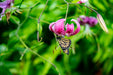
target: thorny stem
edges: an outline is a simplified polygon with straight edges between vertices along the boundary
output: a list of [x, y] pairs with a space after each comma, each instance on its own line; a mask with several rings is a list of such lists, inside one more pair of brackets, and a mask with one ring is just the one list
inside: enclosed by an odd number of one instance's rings
[[37, 30], [37, 39], [39, 43], [39, 37], [40, 24], [40, 20], [43, 13], [48, 3], [48, 0], [47, 0], [45, 6], [40, 15], [38, 20], [38, 24], [36, 25], [39, 25], [38, 29]]
[[[22, 58], [24, 55], [26, 51], [27, 50], [28, 50], [35, 54], [41, 58], [46, 61], [52, 65], [56, 68], [56, 67], [53, 63], [41, 56], [37, 53], [28, 47], [24, 42], [19, 36], [18, 33], [20, 28], [25, 22], [29, 16], [30, 11], [31, 11], [34, 6], [33, 7], [29, 9], [27, 16], [23, 22], [21, 24], [17, 23], [18, 27], [17, 28], [16, 35], [17, 37], [26, 49], [25, 50], [23, 54], [22, 54], [20, 59], [22, 59]], [[15, 20], [14, 19], [14, 21], [15, 21]]]

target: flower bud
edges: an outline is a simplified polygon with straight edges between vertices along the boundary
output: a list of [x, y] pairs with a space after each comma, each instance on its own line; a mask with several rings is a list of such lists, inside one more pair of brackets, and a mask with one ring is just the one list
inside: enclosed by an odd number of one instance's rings
[[108, 30], [104, 21], [101, 15], [99, 14], [97, 14], [97, 18], [100, 25], [103, 30], [108, 33]]

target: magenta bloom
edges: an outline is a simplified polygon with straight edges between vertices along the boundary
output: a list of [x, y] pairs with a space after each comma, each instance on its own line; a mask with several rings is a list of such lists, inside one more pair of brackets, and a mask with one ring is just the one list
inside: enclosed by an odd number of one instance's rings
[[95, 26], [98, 22], [98, 20], [94, 17], [81, 16], [77, 19], [81, 26], [82, 25], [86, 25], [87, 24], [91, 27]]
[[87, 2], [89, 0], [81, 0], [76, 3], [81, 4]]
[[3, 2], [0, 2], [0, 8], [2, 8], [2, 12], [0, 14], [1, 15], [0, 19], [1, 21], [2, 15], [3, 17], [6, 9], [11, 7], [11, 3], [14, 3], [14, 0], [7, 0]]
[[71, 35], [72, 32], [73, 34], [74, 29], [74, 25], [72, 24], [69, 25], [68, 22], [66, 26], [65, 25], [66, 29], [66, 35]]
[[77, 19], [80, 24], [80, 25], [84, 25], [88, 22], [89, 18], [83, 15], [81, 16]]
[[[74, 25], [72, 24], [68, 24], [68, 22], [65, 26], [65, 23], [64, 25], [65, 19], [61, 19], [57, 21], [50, 24], [49, 27], [50, 30], [59, 36], [66, 36], [64, 35], [71, 36], [77, 34], [80, 30], [80, 26], [79, 22], [75, 21], [77, 20], [72, 19], [71, 21], [73, 21], [77, 24], [77, 28], [74, 32]], [[66, 29], [66, 30], [65, 31], [65, 29]]]
[[89, 17], [89, 19], [88, 23], [90, 27], [91, 27], [95, 26], [98, 22], [98, 20], [97, 19], [93, 17]]

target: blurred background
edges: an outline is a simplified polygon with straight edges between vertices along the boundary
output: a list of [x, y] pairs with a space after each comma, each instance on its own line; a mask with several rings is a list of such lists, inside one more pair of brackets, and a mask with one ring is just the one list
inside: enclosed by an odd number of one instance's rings
[[[2, 16], [2, 20], [0, 20], [0, 75], [60, 75], [109, 75], [113, 75], [113, 0], [89, 0], [90, 4], [86, 4], [86, 5], [91, 7], [101, 14], [106, 24], [109, 31], [109, 33], [104, 32], [98, 23], [96, 26], [90, 28], [90, 29], [95, 35], [90, 36], [86, 34], [84, 34], [85, 28], [84, 26], [81, 26], [81, 31], [76, 35], [67, 38], [71, 39], [72, 42], [71, 47], [73, 47], [69, 49], [70, 53], [69, 55], [65, 54], [61, 49], [58, 44], [53, 33], [49, 30], [49, 24], [58, 20], [62, 18], [65, 18], [66, 13], [67, 5], [64, 1], [65, 0], [49, 0], [44, 12], [41, 17], [40, 22], [39, 28], [40, 42], [37, 41], [37, 22], [40, 15], [45, 6], [46, 2], [46, 0], [14, 0], [14, 4], [11, 8], [11, 10], [7, 10], [7, 11], [11, 11], [10, 16], [9, 22], [8, 24], [6, 16]], [[97, 14], [89, 9], [85, 7], [78, 4], [77, 5], [71, 4], [69, 6], [69, 10], [67, 18], [67, 22], [70, 24], [71, 23], [70, 19], [76, 19], [81, 15], [91, 16], [96, 17]], [[19, 28], [20, 23], [22, 25], [21, 26], [18, 32], [20, 39], [16, 36], [17, 28]], [[26, 47], [21, 43], [21, 39], [29, 48], [33, 50], [26, 49]], [[52, 65], [48, 62], [52, 62], [56, 67], [55, 69], [53, 65]], [[76, 0], [70, 0], [71, 3], [71, 1], [74, 3], [78, 1]], [[43, 56], [46, 60], [42, 59]], [[0, 0], [1, 2], [6, 0]], [[3, 10], [1, 9], [0, 9], [1, 12]], [[76, 30], [76, 26], [75, 24], [75, 28]]]

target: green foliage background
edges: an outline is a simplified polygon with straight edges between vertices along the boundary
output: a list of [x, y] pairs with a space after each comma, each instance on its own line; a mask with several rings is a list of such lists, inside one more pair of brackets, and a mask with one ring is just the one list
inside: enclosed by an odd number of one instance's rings
[[[70, 55], [66, 55], [61, 50], [61, 55], [60, 52], [61, 48], [59, 47], [54, 35], [48, 28], [49, 24], [58, 20], [58, 19], [65, 18], [66, 11], [67, 7], [66, 3], [62, 0], [49, 0], [49, 1], [45, 10], [41, 17], [40, 24], [40, 31], [39, 29], [40, 35], [40, 40], [42, 37], [42, 41], [40, 42], [37, 41], [37, 22], [40, 15], [45, 6], [46, 0], [23, 0], [21, 7], [19, 8], [20, 5], [22, 0], [14, 0], [14, 5], [11, 10], [7, 10], [7, 11], [11, 11], [11, 15], [9, 21], [9, 25], [6, 20], [6, 16], [4, 16], [0, 22], [0, 75], [58, 75], [60, 72], [60, 75], [112, 75], [113, 73], [113, 0], [89, 0], [89, 1], [91, 5], [90, 6], [97, 11], [102, 15], [105, 21], [109, 31], [109, 33], [105, 33], [98, 24], [94, 27], [91, 28], [91, 31], [97, 35], [95, 36], [88, 36], [84, 34], [85, 27], [81, 26], [81, 30], [78, 34], [71, 37], [68, 37], [71, 39], [72, 43], [70, 51]], [[96, 14], [87, 8], [79, 5], [76, 6], [72, 4], [69, 5], [69, 10], [67, 20], [67, 22], [71, 23], [70, 19], [76, 19], [81, 15], [92, 16], [96, 17]], [[20, 39], [16, 36], [16, 32], [19, 24], [23, 25], [20, 28], [18, 33], [20, 37], [25, 43], [28, 47], [32, 49], [32, 51], [28, 49], [26, 49], [24, 45], [20, 42]], [[51, 62], [55, 65], [57, 65], [55, 69], [50, 63], [39, 57], [36, 53], [40, 54], [42, 56], [47, 60]], [[22, 54], [25, 52], [24, 56], [22, 58]], [[18, 11], [22, 12], [21, 13], [21, 14], [17, 12]], [[75, 28], [76, 30], [76, 26], [75, 24]], [[53, 52], [54, 49], [54, 54]]]

